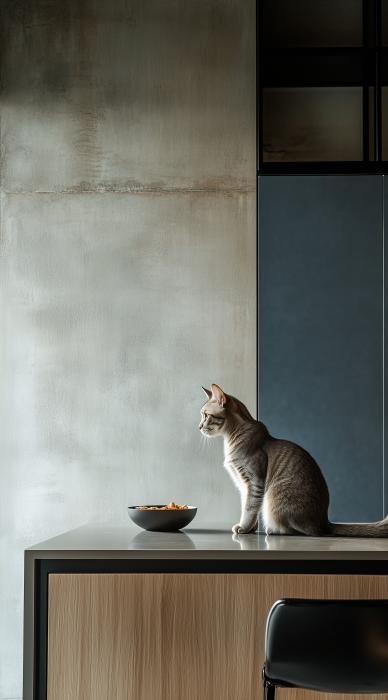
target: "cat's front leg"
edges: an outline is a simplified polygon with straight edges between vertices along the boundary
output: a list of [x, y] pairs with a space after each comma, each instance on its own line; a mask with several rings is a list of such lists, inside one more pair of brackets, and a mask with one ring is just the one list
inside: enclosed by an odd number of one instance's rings
[[262, 502], [262, 497], [256, 497], [248, 492], [243, 508], [240, 522], [233, 526], [232, 531], [237, 534], [245, 534], [256, 531], [258, 528], [258, 516]]

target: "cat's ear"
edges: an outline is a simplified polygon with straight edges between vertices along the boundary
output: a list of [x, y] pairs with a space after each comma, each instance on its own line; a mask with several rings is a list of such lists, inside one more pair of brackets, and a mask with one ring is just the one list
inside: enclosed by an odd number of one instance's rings
[[211, 398], [212, 394], [212, 392], [208, 390], [203, 387], [202, 388], [203, 390], [206, 394], [209, 399]]
[[227, 398], [226, 400], [226, 396], [224, 393], [217, 385], [213, 384], [211, 385], [212, 391], [212, 395], [221, 407], [225, 405]]

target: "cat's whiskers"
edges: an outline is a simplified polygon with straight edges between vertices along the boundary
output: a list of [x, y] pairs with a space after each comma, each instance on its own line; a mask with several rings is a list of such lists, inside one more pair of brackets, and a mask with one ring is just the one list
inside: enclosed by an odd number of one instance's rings
[[202, 448], [205, 448], [205, 446], [208, 446], [209, 442], [208, 436], [205, 435], [201, 429], [201, 435], [200, 444]]

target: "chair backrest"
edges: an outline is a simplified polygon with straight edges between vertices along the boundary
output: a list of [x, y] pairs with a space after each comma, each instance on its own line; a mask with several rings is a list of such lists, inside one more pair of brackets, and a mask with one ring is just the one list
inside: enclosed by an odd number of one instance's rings
[[267, 619], [265, 675], [274, 685], [297, 687], [333, 693], [388, 693], [388, 600], [356, 600], [352, 601], [285, 599], [276, 602], [272, 608]]

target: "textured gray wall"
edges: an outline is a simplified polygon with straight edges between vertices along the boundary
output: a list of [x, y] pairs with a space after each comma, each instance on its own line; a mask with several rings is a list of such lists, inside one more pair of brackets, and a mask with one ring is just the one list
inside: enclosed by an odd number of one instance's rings
[[2, 181], [1, 198], [2, 261], [0, 334], [2, 433], [1, 509], [2, 535], [0, 650], [0, 699], [21, 697], [23, 548], [88, 521], [125, 520], [128, 503], [173, 500], [198, 503], [200, 520], [237, 520], [240, 500], [222, 467], [222, 444], [202, 447], [197, 427], [203, 396], [199, 385], [215, 381], [256, 410], [255, 155], [254, 0], [66, 0], [3, 1]]
[[259, 334], [259, 415], [275, 437], [288, 439], [305, 447], [317, 460], [328, 482], [331, 498], [330, 515], [333, 521], [357, 522], [377, 520], [383, 518], [383, 263], [382, 176], [316, 176], [297, 177], [261, 177], [259, 188], [260, 205]]

